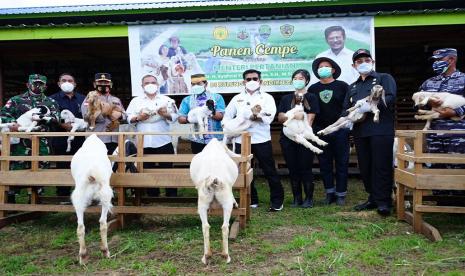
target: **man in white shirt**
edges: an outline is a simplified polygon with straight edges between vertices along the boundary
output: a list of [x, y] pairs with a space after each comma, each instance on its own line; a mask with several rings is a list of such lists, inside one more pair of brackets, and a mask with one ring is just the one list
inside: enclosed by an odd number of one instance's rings
[[[147, 75], [142, 78], [142, 87], [144, 91], [144, 95], [133, 98], [130, 103], [127, 109], [127, 119], [130, 124], [135, 124], [138, 132], [170, 132], [170, 122], [176, 121], [178, 116], [176, 107], [169, 97], [158, 94], [159, 86], [156, 77], [152, 75]], [[174, 149], [172, 143], [171, 135], [144, 135], [144, 154], [174, 154]], [[171, 168], [173, 163], [159, 163], [158, 167], [154, 162], [144, 162], [144, 168]], [[171, 197], [177, 196], [177, 188], [166, 188], [166, 196]], [[147, 189], [148, 196], [159, 196], [160, 192], [158, 188]], [[157, 114], [150, 115], [149, 112], [155, 110], [159, 108]], [[167, 104], [172, 105], [167, 107]]]
[[[326, 57], [332, 59], [338, 64], [341, 69], [341, 74], [337, 79], [345, 82], [350, 85], [358, 79], [359, 73], [353, 68], [352, 63], [352, 57], [355, 52], [345, 47], [345, 43], [346, 37], [345, 30], [340, 26], [332, 26], [325, 29], [325, 38], [330, 48], [327, 50], [317, 55], [315, 59], [322, 57]], [[318, 80], [317, 78], [311, 78], [313, 79]]]
[[[262, 83], [261, 76], [261, 72], [250, 68], [243, 73], [243, 83], [245, 86], [245, 90], [233, 97], [231, 101], [226, 108], [224, 117], [226, 121], [232, 119], [238, 116], [243, 116], [253, 121], [253, 124], [247, 130], [251, 135], [251, 141], [252, 145], [251, 149], [252, 153], [257, 160], [267, 179], [270, 189], [270, 212], [282, 211], [284, 198], [284, 190], [276, 170], [275, 163], [272, 154], [272, 147], [270, 129], [270, 125], [274, 118], [276, 113], [276, 105], [272, 96], [267, 93], [259, 90]], [[251, 188], [252, 192], [251, 197], [251, 207], [258, 207], [258, 193], [252, 180]], [[251, 108], [257, 104], [261, 105], [263, 114], [267, 114], [267, 116], [256, 116], [252, 114]], [[236, 152], [240, 152], [241, 144], [240, 136], [236, 141]]]

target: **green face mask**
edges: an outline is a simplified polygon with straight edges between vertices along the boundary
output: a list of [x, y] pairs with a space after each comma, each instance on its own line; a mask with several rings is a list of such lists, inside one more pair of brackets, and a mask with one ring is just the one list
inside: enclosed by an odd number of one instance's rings
[[304, 80], [293, 80], [292, 83], [295, 89], [298, 90], [303, 89], [306, 85]]

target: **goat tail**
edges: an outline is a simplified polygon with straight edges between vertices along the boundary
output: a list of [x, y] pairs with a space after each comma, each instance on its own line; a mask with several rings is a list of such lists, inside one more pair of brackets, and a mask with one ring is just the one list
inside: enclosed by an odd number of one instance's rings
[[87, 176], [89, 183], [93, 184], [93, 183], [101, 185], [104, 183], [104, 179], [103, 179], [101, 174], [97, 167], [93, 166], [95, 167], [90, 168], [89, 173], [88, 171], [88, 176]]

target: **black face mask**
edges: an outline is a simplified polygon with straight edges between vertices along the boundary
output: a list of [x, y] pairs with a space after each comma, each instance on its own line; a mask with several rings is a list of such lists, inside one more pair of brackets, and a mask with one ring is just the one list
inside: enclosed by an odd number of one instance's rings
[[40, 94], [44, 92], [46, 88], [45, 84], [41, 82], [36, 82], [31, 84], [30, 91], [35, 94]]
[[110, 89], [110, 85], [96, 85], [96, 89], [99, 93], [104, 94], [108, 93], [106, 92], [106, 88], [109, 87]]

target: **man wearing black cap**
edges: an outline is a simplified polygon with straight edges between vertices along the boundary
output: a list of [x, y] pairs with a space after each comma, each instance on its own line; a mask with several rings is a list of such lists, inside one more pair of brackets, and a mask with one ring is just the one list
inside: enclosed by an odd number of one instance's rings
[[[426, 80], [420, 87], [420, 91], [439, 92], [445, 92], [465, 96], [465, 74], [456, 69], [457, 57], [457, 50], [453, 48], [442, 48], [434, 51], [431, 59], [434, 60], [432, 67], [434, 71], [437, 75]], [[449, 108], [439, 108], [443, 101], [431, 97], [427, 104], [440, 114], [440, 118], [432, 121], [431, 126], [431, 130], [458, 130], [465, 129], [465, 120], [460, 120], [457, 121], [449, 119], [452, 117], [465, 115], [465, 105], [455, 109]], [[431, 153], [445, 153], [449, 152], [460, 153], [465, 153], [465, 144], [463, 141], [463, 135], [459, 134], [444, 134], [440, 135], [430, 134], [426, 136], [427, 147], [427, 151]], [[456, 164], [435, 164], [434, 167], [464, 168], [464, 165]], [[463, 191], [451, 191], [452, 194], [463, 194]], [[436, 194], [439, 193], [443, 194], [447, 192], [432, 191]]]
[[[316, 133], [337, 121], [343, 112], [344, 100], [348, 91], [348, 84], [342, 81], [337, 80], [341, 73], [341, 69], [336, 62], [329, 58], [322, 57], [314, 60], [312, 67], [313, 73], [320, 81], [309, 87], [308, 92], [313, 93], [319, 99], [320, 113], [316, 115], [314, 123], [314, 129]], [[345, 197], [347, 193], [347, 184], [349, 153], [349, 129], [342, 128], [334, 133], [321, 138], [329, 144], [323, 148], [323, 153], [318, 156], [321, 175], [325, 189], [326, 195], [325, 204], [335, 203], [340, 206], [345, 205]], [[333, 173], [334, 162], [336, 168], [335, 175]], [[333, 184], [335, 179], [336, 185]]]
[[[59, 120], [59, 106], [54, 100], [46, 96], [45, 95], [47, 79], [45, 76], [38, 74], [31, 74], [28, 79], [27, 86], [28, 90], [20, 95], [15, 96], [8, 100], [0, 112], [0, 117], [2, 122], [11, 123], [15, 124], [9, 127], [10, 131], [17, 132], [20, 125], [15, 122], [21, 115], [27, 112], [31, 109], [41, 106], [46, 106], [50, 112], [47, 116], [53, 118], [41, 126], [44, 130], [48, 131], [53, 123], [57, 123]], [[16, 156], [25, 156], [30, 155], [31, 149], [31, 143], [29, 139], [21, 139], [18, 141], [12, 142], [11, 155]], [[47, 138], [41, 138], [39, 141], [39, 155], [49, 155], [50, 149]], [[13, 162], [11, 168], [13, 170], [25, 169], [30, 168], [30, 162], [20, 161], [22, 162]], [[19, 191], [16, 189], [11, 189], [8, 193], [8, 202], [13, 203], [15, 202], [15, 192]], [[47, 168], [49, 164], [48, 162], [40, 162], [39, 165], [42, 168]]]
[[368, 201], [358, 205], [353, 208], [357, 211], [372, 209], [376, 209], [380, 215], [386, 216], [391, 213], [392, 205], [391, 197], [393, 178], [393, 158], [392, 151], [394, 139], [394, 110], [396, 94], [396, 84], [394, 79], [390, 74], [374, 72], [373, 66], [375, 62], [372, 58], [371, 53], [365, 49], [358, 49], [353, 56], [353, 67], [359, 72], [360, 76], [354, 83], [349, 86], [349, 91], [345, 100], [345, 109], [352, 107], [357, 101], [366, 97], [370, 94], [371, 90], [374, 85], [381, 85], [385, 91], [385, 98], [386, 106], [382, 101], [377, 105], [380, 111], [378, 124], [373, 121], [373, 114], [367, 111], [365, 119], [361, 122], [355, 123], [352, 131], [358, 158], [358, 164], [360, 169], [360, 173], [366, 190], [369, 194]]
[[[101, 101], [109, 103], [117, 106], [121, 110], [118, 112], [112, 112], [112, 116], [99, 115], [96, 120], [96, 127], [91, 131], [98, 132], [105, 132], [109, 124], [111, 124], [112, 120], [126, 120], [126, 116], [125, 111], [120, 99], [110, 94], [113, 85], [110, 73], [96, 73], [95, 76], [94, 87], [99, 94], [99, 98]], [[100, 136], [99, 138], [105, 143], [108, 151], [108, 154], [112, 154], [118, 145], [118, 136]], [[87, 97], [81, 107], [82, 114], [85, 120], [88, 121], [88, 104]]]

